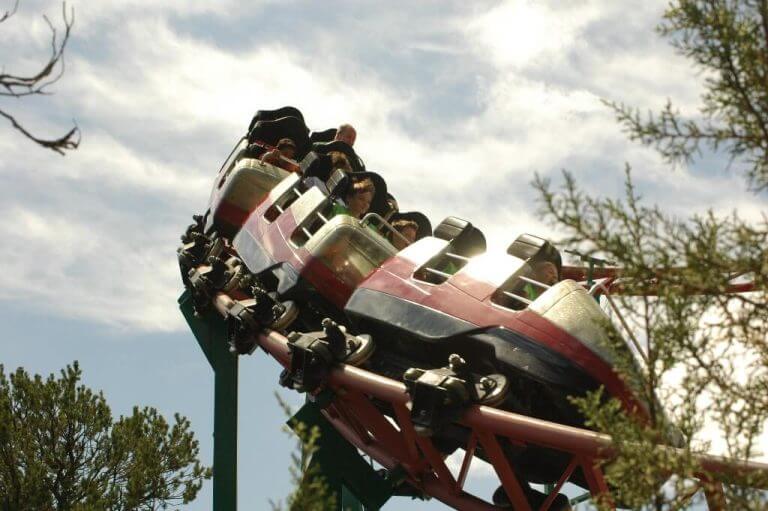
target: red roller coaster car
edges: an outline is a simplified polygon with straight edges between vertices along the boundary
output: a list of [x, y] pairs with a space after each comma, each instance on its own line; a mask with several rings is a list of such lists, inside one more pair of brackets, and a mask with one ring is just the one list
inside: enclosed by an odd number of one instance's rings
[[[473, 455], [493, 463], [505, 491], [495, 499], [499, 507], [510, 501], [517, 509], [568, 507], [556, 493], [566, 480], [600, 493], [609, 492], [596, 459], [609, 454], [609, 439], [583, 430], [584, 419], [568, 398], [603, 388], [640, 422], [647, 419], [648, 404], [633, 389], [642, 382], [641, 361], [630, 377], [617, 375], [615, 352], [606, 348], [608, 338], [619, 334], [593, 296], [613, 284], [618, 271], [603, 269], [596, 287], [566, 278], [550, 286], [535, 280], [533, 264], [546, 259], [561, 267], [558, 251], [543, 239], [523, 234], [502, 253], [487, 252], [483, 234], [469, 222], [450, 216], [433, 229], [422, 214], [392, 212], [384, 179], [367, 169], [351, 147], [333, 140], [333, 130], [310, 133], [298, 109], [289, 108], [259, 112], [217, 175], [206, 214], [186, 231], [179, 254], [182, 276], [199, 310], [214, 307], [229, 318], [232, 351], [249, 354], [260, 344], [286, 367], [280, 383], [313, 394], [323, 388], [342, 389], [324, 413], [346, 440], [374, 457], [386, 468], [404, 467], [408, 484], [459, 509], [495, 509], [494, 505], [463, 492], [463, 482]], [[369, 213], [361, 219], [334, 213], [334, 202], [344, 196], [351, 179], [370, 178], [377, 188]], [[418, 221], [417, 241], [398, 251], [389, 240], [398, 235], [387, 220], [401, 215]], [[297, 142], [297, 160], [274, 166], [258, 159], [286, 136]], [[467, 453], [459, 476], [452, 476], [443, 459], [460, 447]], [[330, 168], [328, 153], [343, 152], [354, 168], [351, 174]], [[527, 482], [557, 485], [549, 498], [534, 493]], [[563, 268], [562, 275], [585, 279], [578, 268]], [[671, 428], [666, 442], [672, 449], [678, 440]], [[626, 346], [626, 354], [634, 358], [639, 348]]]

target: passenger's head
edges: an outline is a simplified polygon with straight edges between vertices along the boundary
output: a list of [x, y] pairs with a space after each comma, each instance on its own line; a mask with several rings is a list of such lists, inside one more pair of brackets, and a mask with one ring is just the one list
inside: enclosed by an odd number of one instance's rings
[[296, 151], [296, 146], [294, 142], [289, 138], [283, 138], [278, 141], [277, 148], [283, 157], [291, 159], [295, 159]]
[[348, 173], [353, 171], [350, 163], [347, 157], [342, 153], [337, 151], [333, 151], [329, 153], [331, 160], [331, 166], [333, 170], [337, 169], [341, 169]]
[[387, 206], [387, 210], [385, 214], [384, 213], [384, 217], [387, 221], [394, 214], [399, 212], [399, 206], [396, 200], [392, 195], [388, 195], [387, 201], [386, 202]]
[[533, 273], [533, 278], [538, 281], [548, 285], [553, 285], [559, 281], [559, 271], [557, 266], [553, 262], [544, 260], [536, 262], [533, 267], [534, 275]]
[[350, 146], [354, 145], [356, 138], [356, 129], [349, 124], [342, 124], [337, 130], [334, 140], [346, 142]]
[[351, 215], [357, 218], [361, 218], [369, 211], [375, 192], [375, 185], [371, 179], [367, 178], [352, 183], [345, 197], [347, 205]]
[[391, 236], [391, 241], [393, 245], [397, 250], [401, 250], [415, 241], [418, 230], [418, 224], [413, 221], [405, 219], [401, 219], [393, 222], [392, 225], [395, 230], [402, 235], [405, 240], [398, 236], [394, 235]]

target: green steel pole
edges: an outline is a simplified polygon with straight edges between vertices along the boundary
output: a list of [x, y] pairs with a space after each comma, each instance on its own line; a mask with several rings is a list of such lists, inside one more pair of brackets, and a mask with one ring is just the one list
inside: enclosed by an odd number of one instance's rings
[[186, 290], [179, 299], [180, 308], [201, 348], [214, 371], [214, 441], [213, 472], [213, 511], [236, 511], [237, 503], [237, 426], [238, 404], [238, 361], [237, 356], [229, 352], [226, 323], [223, 318], [214, 312], [206, 314], [201, 317], [194, 314], [191, 297]]
[[236, 511], [237, 505], [236, 499], [237, 493], [237, 439], [238, 393], [238, 361], [237, 356], [229, 352], [226, 342], [214, 342], [215, 362], [214, 433], [213, 510], [218, 511]]

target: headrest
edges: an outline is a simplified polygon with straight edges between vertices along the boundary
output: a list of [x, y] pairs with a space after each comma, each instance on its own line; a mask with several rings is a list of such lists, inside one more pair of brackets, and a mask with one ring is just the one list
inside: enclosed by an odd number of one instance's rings
[[336, 197], [344, 197], [350, 184], [350, 178], [347, 173], [340, 169], [336, 169], [327, 180], [326, 184], [329, 191], [329, 195]]
[[331, 176], [332, 166], [330, 157], [322, 156], [313, 160], [305, 170], [303, 174], [305, 178], [314, 177], [326, 182]]
[[434, 234], [435, 237], [449, 241], [454, 251], [459, 254], [467, 257], [481, 253], [486, 250], [486, 241], [484, 236], [480, 230], [476, 228], [469, 222], [456, 217], [447, 217], [436, 228]]
[[315, 143], [311, 146], [313, 151], [319, 154], [327, 154], [335, 151], [344, 154], [347, 158], [352, 168], [353, 172], [364, 172], [365, 168], [361, 161], [352, 148], [346, 143], [342, 141], [332, 141], [325, 143]]
[[333, 141], [336, 134], [337, 130], [336, 128], [331, 128], [326, 130], [318, 132], [314, 130], [310, 135], [310, 141], [312, 144], [317, 143], [322, 143], [329, 142]]
[[415, 222], [418, 226], [416, 238], [417, 240], [427, 236], [432, 236], [432, 228], [431, 223], [425, 215], [419, 212], [396, 212], [390, 217], [389, 222], [391, 224], [398, 220], [409, 220]]
[[290, 138], [296, 145], [297, 149], [307, 146], [309, 142], [308, 137], [309, 130], [305, 125], [302, 119], [295, 117], [282, 117], [281, 119], [258, 121], [250, 131], [248, 137], [249, 142], [261, 141], [275, 147], [281, 138]]
[[508, 247], [507, 252], [508, 254], [530, 262], [549, 261], [556, 265], [559, 273], [562, 266], [562, 261], [560, 253], [551, 243], [544, 239], [530, 234], [522, 234]]
[[259, 121], [270, 121], [285, 117], [295, 117], [301, 120], [302, 124], [305, 122], [302, 113], [297, 108], [290, 106], [287, 106], [273, 110], [259, 110], [252, 119], [248, 129], [249, 134]]

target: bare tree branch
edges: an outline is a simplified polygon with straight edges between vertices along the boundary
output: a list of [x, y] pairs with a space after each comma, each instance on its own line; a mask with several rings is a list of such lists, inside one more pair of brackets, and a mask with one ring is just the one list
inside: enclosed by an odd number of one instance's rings
[[[49, 94], [47, 88], [58, 81], [65, 72], [65, 66], [64, 51], [69, 40], [74, 22], [74, 9], [67, 10], [66, 2], [62, 2], [62, 17], [64, 21], [64, 30], [63, 37], [59, 40], [59, 35], [56, 28], [47, 16], [42, 16], [51, 30], [51, 54], [47, 61], [39, 71], [29, 76], [0, 72], [0, 97], [22, 98], [28, 96]], [[13, 127], [29, 139], [43, 147], [64, 155], [66, 150], [75, 150], [79, 146], [80, 138], [80, 131], [76, 125], [60, 138], [52, 139], [43, 139], [34, 135], [16, 120], [14, 116], [0, 109], [0, 115], [9, 120]], [[0, 23], [15, 14], [20, 0], [16, 0], [13, 8], [0, 16]]]
[[19, 0], [15, 0], [14, 6], [13, 7], [10, 11], [6, 11], [1, 17], [0, 15], [0, 23], [4, 22], [5, 21], [16, 13], [19, 4]]
[[52, 150], [62, 155], [65, 155], [65, 150], [72, 150], [78, 148], [80, 141], [80, 130], [76, 125], [68, 132], [63, 136], [57, 139], [48, 140], [37, 138], [28, 131], [12, 116], [1, 110], [0, 111], [0, 116], [4, 117], [10, 121], [13, 127], [22, 133], [26, 137], [41, 146]]
[[65, 67], [64, 58], [64, 51], [68, 42], [74, 22], [74, 10], [70, 9], [68, 17], [65, 1], [62, 5], [62, 15], [65, 27], [63, 38], [59, 44], [57, 31], [47, 16], [42, 16], [52, 31], [51, 44], [51, 56], [40, 71], [30, 76], [23, 76], [5, 73], [0, 73], [0, 87], [4, 88], [6, 92], [0, 91], [0, 96], [9, 96], [18, 97], [46, 93], [45, 88], [54, 83], [63, 75]]

